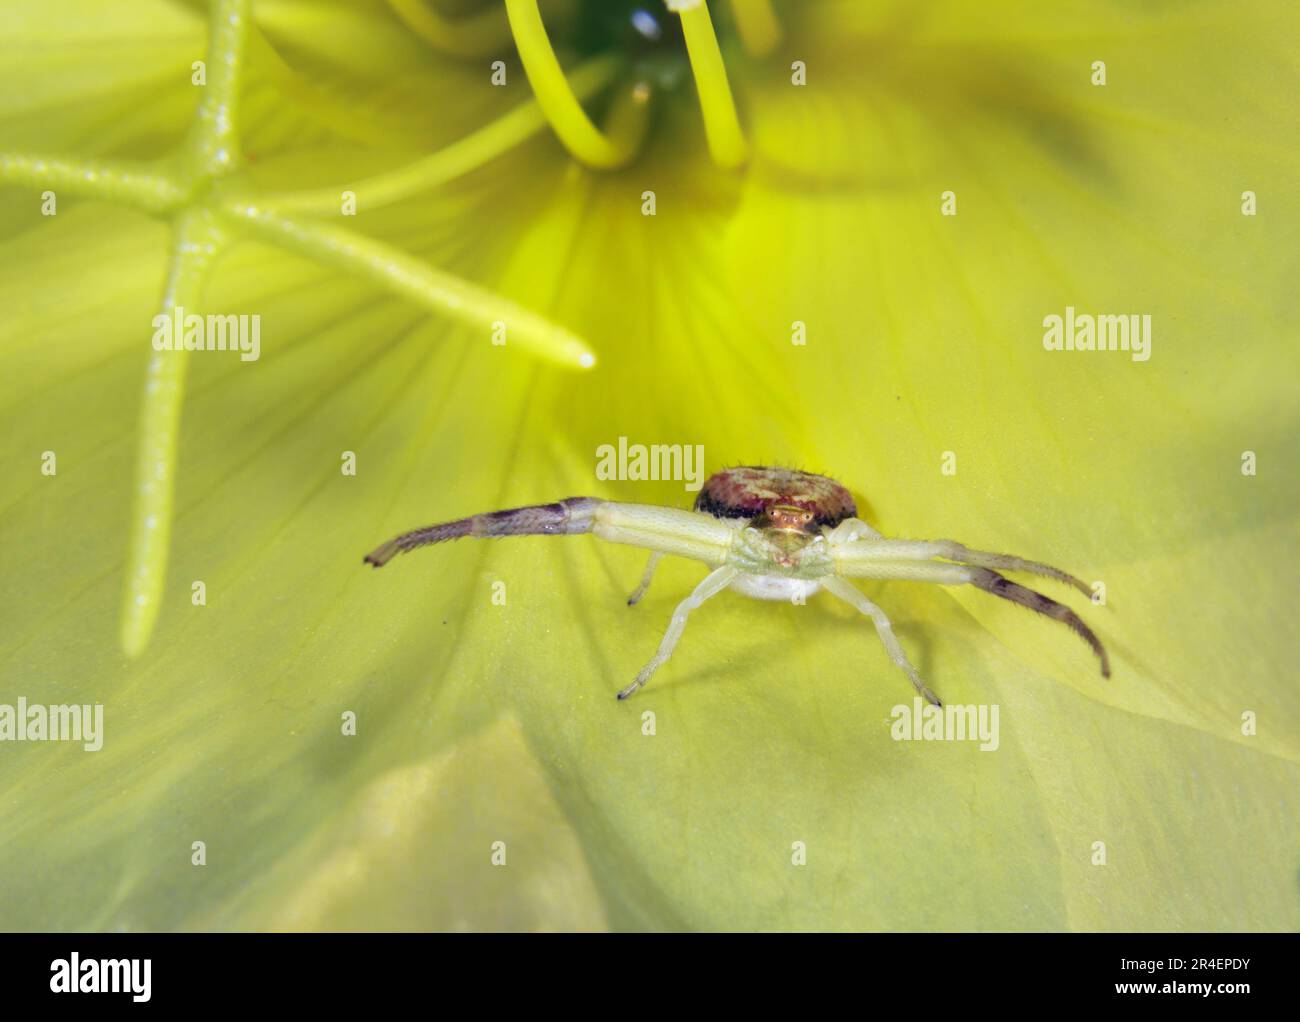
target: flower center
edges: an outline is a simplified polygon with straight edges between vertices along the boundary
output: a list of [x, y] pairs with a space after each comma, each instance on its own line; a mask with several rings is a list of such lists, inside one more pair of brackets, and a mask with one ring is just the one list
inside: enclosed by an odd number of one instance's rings
[[[631, 60], [638, 76], [615, 96], [602, 129], [594, 124], [580, 104], [553, 47], [536, 0], [504, 0], [509, 27], [537, 100], [556, 135], [577, 159], [595, 168], [608, 169], [624, 166], [636, 156], [644, 138], [646, 111], [656, 88], [674, 88], [684, 75], [678, 70], [685, 62], [694, 78], [710, 154], [717, 165], [731, 170], [744, 164], [748, 153], [709, 8], [702, 0], [670, 0], [664, 9], [626, 0], [598, 3], [592, 0], [580, 6], [573, 41], [589, 58]], [[770, 11], [765, 0], [734, 0], [729, 8], [736, 12]]]
[[634, 79], [647, 81], [660, 91], [673, 92], [690, 76], [690, 68], [680, 19], [667, 10], [659, 0], [586, 0], [580, 6], [573, 22], [574, 28], [569, 41], [581, 57], [617, 55], [629, 68]]

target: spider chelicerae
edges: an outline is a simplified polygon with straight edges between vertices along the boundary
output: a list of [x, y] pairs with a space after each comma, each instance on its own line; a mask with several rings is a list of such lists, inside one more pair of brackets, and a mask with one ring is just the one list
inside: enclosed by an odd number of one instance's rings
[[683, 633], [689, 613], [727, 587], [753, 599], [802, 601], [822, 589], [870, 617], [891, 659], [905, 672], [918, 692], [933, 705], [942, 705], [909, 661], [885, 613], [847, 580], [853, 578], [916, 581], [952, 585], [969, 584], [1066, 624], [1089, 644], [1100, 660], [1102, 676], [1110, 677], [1108, 653], [1091, 629], [1067, 606], [1004, 577], [998, 570], [1045, 576], [1093, 595], [1087, 584], [1057, 568], [1018, 557], [975, 550], [949, 540], [925, 541], [886, 538], [858, 517], [854, 500], [844, 487], [828, 477], [793, 469], [746, 466], [717, 471], [704, 482], [692, 510], [574, 497], [551, 503], [485, 513], [404, 533], [381, 545], [363, 559], [375, 568], [416, 547], [466, 537], [593, 534], [603, 540], [652, 550], [643, 578], [626, 602], [632, 606], [645, 594], [661, 557], [671, 555], [702, 561], [713, 569], [676, 608], [656, 653], [617, 698], [625, 699], [642, 686], [671, 655]]

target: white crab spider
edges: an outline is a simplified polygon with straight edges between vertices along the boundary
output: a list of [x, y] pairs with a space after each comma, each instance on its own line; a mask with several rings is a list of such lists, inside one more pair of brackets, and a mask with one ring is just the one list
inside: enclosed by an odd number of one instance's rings
[[395, 555], [420, 546], [458, 538], [537, 534], [560, 535], [591, 533], [608, 541], [652, 550], [643, 579], [627, 601], [631, 606], [645, 594], [659, 560], [666, 554], [702, 561], [713, 569], [677, 607], [656, 653], [618, 697], [623, 700], [642, 687], [675, 650], [691, 611], [727, 587], [752, 598], [774, 600], [806, 598], [823, 589], [870, 617], [889, 655], [928, 702], [941, 705], [906, 656], [884, 612], [846, 580], [852, 578], [919, 581], [949, 585], [971, 585], [1065, 623], [1090, 645], [1100, 659], [1102, 676], [1109, 677], [1109, 660], [1103, 645], [1078, 616], [1066, 606], [1003, 577], [995, 569], [1030, 573], [1068, 583], [1091, 597], [1091, 590], [1081, 581], [1056, 568], [1017, 557], [969, 549], [956, 542], [887, 539], [856, 516], [856, 505], [846, 489], [827, 477], [790, 469], [746, 466], [717, 472], [705, 482], [692, 511], [583, 497], [482, 514], [401, 534], [366, 556], [365, 561], [379, 568]]

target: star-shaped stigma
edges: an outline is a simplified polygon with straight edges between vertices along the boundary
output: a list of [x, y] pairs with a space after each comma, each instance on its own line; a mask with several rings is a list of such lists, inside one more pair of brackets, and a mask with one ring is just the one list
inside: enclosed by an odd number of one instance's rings
[[[369, 279], [434, 311], [489, 330], [496, 321], [509, 323], [511, 343], [547, 361], [575, 370], [593, 367], [596, 357], [579, 337], [535, 313], [481, 287], [426, 264], [390, 246], [311, 216], [340, 211], [341, 189], [260, 199], [227, 186], [244, 161], [239, 146], [239, 92], [250, 39], [250, 0], [215, 0], [211, 8], [205, 84], [192, 124], [182, 145], [166, 158], [148, 164], [0, 151], [0, 182], [78, 194], [126, 204], [170, 221], [172, 236], [161, 312], [202, 309], [204, 285], [214, 264], [236, 239], [252, 236]], [[136, 656], [147, 646], [158, 616], [166, 574], [178, 456], [179, 425], [190, 358], [185, 350], [152, 351], [147, 368], [139, 433], [120, 640], [126, 654]], [[463, 174], [546, 126], [536, 103], [530, 103], [452, 146], [399, 171], [362, 183], [367, 204], [372, 208]], [[612, 70], [607, 61], [578, 69], [574, 86], [586, 95], [608, 82]]]

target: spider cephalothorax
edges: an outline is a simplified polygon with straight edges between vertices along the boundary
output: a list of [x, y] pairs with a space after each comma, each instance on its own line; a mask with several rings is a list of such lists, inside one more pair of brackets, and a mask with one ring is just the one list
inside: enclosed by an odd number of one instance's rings
[[[746, 530], [741, 546], [750, 549], [754, 556], [748, 566], [754, 569], [731, 584], [735, 589], [758, 599], [783, 599], [810, 595], [820, 587], [813, 580], [794, 575], [817, 555], [816, 544], [826, 531], [856, 516], [856, 505], [847, 489], [828, 477], [793, 469], [775, 467], [743, 466], [717, 472], [704, 483], [694, 505], [696, 511], [729, 521]], [[777, 578], [766, 577], [765, 567], [780, 572]]]
[[714, 569], [676, 609], [656, 654], [618, 695], [621, 700], [639, 688], [671, 654], [681, 636], [689, 613], [726, 587], [753, 598], [803, 601], [822, 589], [871, 617], [889, 655], [927, 700], [939, 704], [903, 652], [883, 611], [847, 582], [848, 578], [895, 579], [952, 585], [969, 584], [1066, 624], [1089, 644], [1100, 659], [1102, 676], [1110, 675], [1105, 647], [1070, 608], [1004, 577], [996, 569], [1039, 575], [1067, 583], [1090, 596], [1092, 591], [1080, 580], [1048, 565], [1008, 555], [972, 550], [952, 541], [889, 540], [856, 517], [856, 503], [844, 487], [824, 476], [791, 469], [744, 466], [717, 472], [704, 483], [693, 511], [580, 497], [483, 514], [403, 533], [378, 548], [364, 559], [378, 568], [397, 554], [419, 546], [464, 537], [593, 533], [602, 539], [652, 550], [642, 582], [627, 600], [632, 605], [646, 592], [659, 559], [667, 553], [702, 561]]

